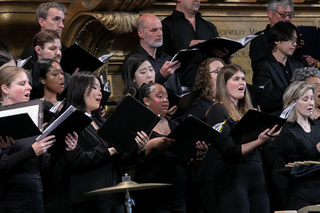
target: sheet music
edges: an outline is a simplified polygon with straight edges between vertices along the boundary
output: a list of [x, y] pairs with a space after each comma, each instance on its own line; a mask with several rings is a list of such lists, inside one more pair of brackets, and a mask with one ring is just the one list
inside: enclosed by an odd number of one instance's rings
[[77, 109], [74, 106], [70, 105], [69, 108], [52, 123], [43, 131], [43, 133], [36, 138], [37, 141], [40, 140], [44, 139], [46, 137], [56, 128], [66, 119]]
[[19, 108], [11, 109], [0, 111], [0, 117], [4, 117], [14, 115], [25, 113], [28, 113], [31, 118], [35, 124], [40, 129], [42, 128], [38, 126], [39, 113], [39, 106], [37, 105], [31, 105], [33, 106], [28, 106]]

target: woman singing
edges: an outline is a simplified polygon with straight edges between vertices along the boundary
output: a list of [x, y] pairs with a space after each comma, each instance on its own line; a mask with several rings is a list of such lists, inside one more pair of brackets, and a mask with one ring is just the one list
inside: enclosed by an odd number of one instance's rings
[[[88, 212], [101, 213], [124, 213], [124, 196], [120, 194], [88, 195], [84, 193], [94, 190], [117, 185], [121, 179], [120, 156], [117, 150], [108, 143], [100, 138], [96, 133], [103, 122], [95, 117], [95, 113], [99, 108], [102, 97], [100, 82], [94, 74], [90, 72], [79, 72], [72, 77], [70, 82], [66, 100], [66, 108], [71, 105], [75, 106], [82, 112], [92, 118], [92, 123], [79, 134], [79, 141], [78, 145], [73, 151], [68, 153], [68, 161], [71, 167], [71, 171], [70, 187], [72, 211], [76, 213]], [[138, 132], [136, 139], [138, 146], [137, 154], [143, 151], [148, 140], [148, 136], [143, 132]]]
[[[42, 193], [42, 186], [40, 172], [50, 168], [59, 158], [46, 153], [49, 148], [55, 143], [55, 136], [49, 136], [39, 141], [35, 140], [36, 136], [28, 138], [16, 140], [10, 147], [4, 149], [0, 149], [0, 155], [1, 159], [0, 166], [0, 180], [3, 184], [3, 191], [4, 195], [2, 203], [3, 212], [25, 212], [40, 213], [44, 212], [43, 208]], [[24, 69], [16, 67], [6, 67], [0, 71], [1, 96], [2, 104], [3, 106], [27, 101], [30, 99], [30, 92], [32, 88], [29, 83], [29, 79], [27, 73]], [[74, 149], [77, 143], [77, 135], [74, 133], [73, 137], [69, 134], [66, 138], [65, 142], [68, 146], [66, 150], [70, 150]]]
[[[55, 105], [60, 103], [57, 98], [58, 98], [58, 94], [62, 93], [64, 89], [64, 83], [65, 85], [64, 77], [64, 73], [59, 63], [52, 59], [41, 59], [35, 63], [34, 69], [32, 71], [32, 83], [33, 89], [31, 92], [31, 99], [43, 98], [44, 102], [44, 109], [49, 110]], [[48, 121], [50, 119], [45, 118], [45, 121]], [[58, 111], [54, 114], [56, 115], [60, 112]]]
[[218, 151], [218, 158], [215, 171], [217, 190], [217, 194], [220, 206], [220, 213], [232, 213], [236, 212], [241, 213], [269, 213], [270, 211], [268, 194], [263, 172], [260, 153], [257, 148], [271, 141], [274, 137], [278, 135], [280, 131], [275, 132], [276, 126], [271, 129], [267, 129], [261, 133], [256, 140], [246, 143], [239, 139], [233, 138], [227, 135], [248, 110], [252, 108], [252, 105], [246, 87], [245, 71], [240, 66], [234, 65], [227, 65], [220, 70], [217, 79], [217, 85], [216, 89], [215, 104], [209, 110], [207, 116], [207, 123], [212, 126], [227, 120], [222, 133], [216, 139], [214, 143]]
[[[310, 160], [319, 161], [320, 157], [320, 121], [312, 118], [315, 107], [314, 95], [315, 87], [305, 82], [301, 81], [299, 82], [295, 82], [290, 85], [285, 92], [283, 97], [284, 103], [284, 108], [287, 107], [296, 102], [296, 106], [289, 116], [277, 140], [277, 143], [281, 152], [281, 155], [287, 163], [292, 162]], [[293, 210], [297, 210], [305, 206], [319, 204], [320, 202], [320, 191], [319, 193], [320, 182], [319, 178], [314, 179], [310, 179], [303, 177], [299, 178], [291, 177], [288, 181], [288, 207]]]
[[[148, 212], [159, 213], [179, 212], [184, 213], [186, 210], [185, 204], [186, 200], [187, 174], [187, 162], [184, 160], [177, 157], [169, 151], [165, 149], [173, 144], [174, 140], [166, 137], [178, 124], [174, 121], [165, 119], [165, 116], [168, 110], [169, 104], [167, 97], [167, 90], [161, 85], [156, 83], [152, 83], [142, 86], [139, 96], [141, 102], [142, 102], [152, 111], [162, 118], [154, 128], [146, 147], [146, 157], [144, 162], [138, 170], [136, 176], [138, 181], [142, 183], [146, 182], [167, 183], [173, 184], [172, 186], [165, 188], [148, 190], [141, 193], [140, 192], [137, 198], [137, 212], [146, 213]], [[208, 146], [203, 142], [197, 142], [196, 146], [201, 150], [206, 150]], [[196, 156], [201, 157], [206, 153], [202, 151], [198, 151]]]

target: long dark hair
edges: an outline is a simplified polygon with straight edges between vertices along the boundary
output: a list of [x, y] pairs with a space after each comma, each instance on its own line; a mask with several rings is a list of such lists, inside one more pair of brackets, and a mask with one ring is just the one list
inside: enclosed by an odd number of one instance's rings
[[44, 94], [44, 87], [41, 81], [41, 79], [46, 79], [46, 74], [52, 69], [54, 61], [55, 62], [59, 64], [60, 63], [55, 60], [51, 59], [42, 59], [38, 61], [35, 64], [34, 68], [31, 73], [32, 88], [33, 88], [31, 92], [31, 99], [43, 98]]
[[96, 77], [99, 80], [95, 74], [91, 72], [87, 71], [82, 71], [72, 76], [72, 77], [68, 86], [68, 89], [66, 99], [66, 103], [63, 109], [67, 109], [70, 105], [72, 105], [77, 108], [82, 112], [85, 113], [86, 111], [85, 97], [87, 97], [90, 93], [95, 82]]
[[124, 94], [130, 93], [133, 97], [134, 96], [136, 95], [137, 91], [139, 88], [137, 89], [136, 83], [133, 81], [135, 72], [136, 72], [140, 65], [146, 61], [148, 61], [147, 57], [141, 54], [131, 54], [126, 58], [126, 62], [124, 68], [123, 66], [123, 70], [124, 90]]

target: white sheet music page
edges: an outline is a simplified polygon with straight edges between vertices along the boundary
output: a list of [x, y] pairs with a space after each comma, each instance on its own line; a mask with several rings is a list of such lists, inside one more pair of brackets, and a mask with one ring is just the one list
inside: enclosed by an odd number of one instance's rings
[[28, 113], [31, 119], [32, 119], [36, 126], [38, 126], [39, 113], [39, 109], [38, 105], [31, 105], [33, 106], [28, 106], [19, 108], [11, 109], [0, 111], [0, 117], [3, 117], [15, 115], [26, 113]]

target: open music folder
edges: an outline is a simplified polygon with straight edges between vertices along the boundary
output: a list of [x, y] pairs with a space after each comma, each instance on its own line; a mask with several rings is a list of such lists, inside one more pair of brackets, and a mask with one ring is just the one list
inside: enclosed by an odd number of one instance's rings
[[256, 140], [261, 132], [262, 132], [268, 128], [271, 130], [275, 125], [279, 125], [278, 126], [276, 130], [277, 131], [281, 128], [286, 121], [286, 118], [282, 118], [274, 115], [269, 114], [255, 110], [249, 110], [236, 125], [230, 132], [229, 135], [236, 138], [241, 138], [244, 142], [248, 142]]
[[171, 118], [173, 120], [178, 118], [182, 116], [186, 113], [193, 103], [199, 96], [200, 93], [202, 89], [197, 89], [199, 90], [189, 92], [182, 95], [181, 96], [168, 92], [169, 106], [169, 108], [173, 107], [175, 104], [178, 108], [176, 112], [175, 112]]
[[9, 136], [16, 140], [33, 136], [37, 135], [41, 133], [40, 129], [42, 129], [43, 107], [43, 102], [39, 99], [36, 100], [28, 101], [10, 105], [0, 106], [0, 136], [4, 137]]
[[194, 48], [190, 49], [183, 49], [178, 51], [173, 57], [170, 62], [170, 63], [175, 61], [177, 60], [181, 63], [180, 67], [174, 72], [183, 72], [188, 66], [192, 61], [195, 56], [199, 51], [198, 52], [198, 48]]
[[82, 71], [89, 71], [93, 72], [105, 64], [106, 61], [116, 54], [116, 52], [113, 54], [104, 55], [99, 58], [96, 57], [77, 43], [75, 43], [65, 50], [63, 51], [61, 61], [60, 63], [63, 70], [64, 71], [70, 74], [73, 74], [76, 69], [79, 68], [81, 72]]
[[195, 156], [196, 152], [196, 141], [203, 141], [208, 144], [212, 142], [220, 133], [212, 127], [194, 116], [190, 115], [166, 137], [169, 138], [175, 139], [175, 141], [171, 147], [167, 148], [170, 151], [175, 154], [175, 155], [188, 161]]
[[55, 135], [56, 137], [56, 141], [53, 146], [49, 148], [48, 152], [53, 153], [60, 153], [65, 151], [66, 144], [65, 143], [65, 138], [69, 132], [72, 136], [74, 131], [78, 134], [86, 127], [92, 122], [92, 119], [71, 105], [68, 109], [64, 112], [45, 129], [42, 134], [37, 137], [36, 140], [41, 140], [50, 135]]
[[159, 121], [160, 117], [155, 114], [140, 102], [130, 95], [128, 94], [122, 101], [111, 115], [107, 118], [105, 122], [98, 131], [98, 135], [109, 143], [111, 143], [116, 149], [118, 151], [127, 157], [130, 157], [131, 153], [137, 149], [137, 145], [135, 139], [137, 132], [144, 131], [148, 135]]
[[214, 52], [213, 50], [219, 50], [223, 52], [225, 52], [225, 48], [230, 52], [225, 56], [223, 57], [229, 57], [233, 54], [239, 50], [243, 48], [251, 41], [256, 37], [260, 35], [250, 35], [237, 40], [235, 40], [223, 37], [218, 37], [210, 39], [198, 44], [197, 44], [190, 47], [188, 48], [191, 49], [197, 48], [199, 51], [212, 57], [218, 57]]

